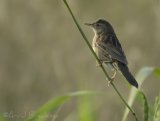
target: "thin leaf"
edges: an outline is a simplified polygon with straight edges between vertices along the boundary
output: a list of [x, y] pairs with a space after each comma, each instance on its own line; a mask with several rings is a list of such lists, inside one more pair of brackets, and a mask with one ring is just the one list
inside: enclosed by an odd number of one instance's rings
[[[145, 79], [152, 73], [157, 73], [157, 71], [154, 71], [159, 68], [149, 67], [145, 67], [141, 69], [136, 76], [136, 80], [138, 81], [139, 87], [140, 88]], [[130, 91], [128, 102], [129, 105], [132, 106], [134, 102], [135, 98], [137, 94], [137, 92], [138, 90], [133, 87], [132, 87]], [[124, 114], [122, 120], [122, 121], [126, 121], [127, 117], [129, 113], [129, 110], [126, 108], [124, 112]]]
[[55, 98], [50, 100], [50, 101], [45, 104], [38, 109], [37, 110], [36, 112], [27, 119], [24, 121], [39, 121], [39, 119], [43, 119], [48, 117], [45, 117], [51, 112], [57, 110], [57, 108], [63, 104], [69, 100], [67, 99], [69, 99], [75, 96], [81, 96], [95, 94], [101, 94], [97, 92], [87, 91], [78, 91], [80, 92], [71, 93], [61, 96]]
[[145, 95], [142, 91], [138, 91], [139, 96], [140, 95], [142, 103], [144, 114], [144, 121], [148, 121], [149, 113], [149, 108], [146, 96]]
[[157, 96], [155, 102], [154, 108], [154, 112], [153, 121], [160, 121], [160, 96]]

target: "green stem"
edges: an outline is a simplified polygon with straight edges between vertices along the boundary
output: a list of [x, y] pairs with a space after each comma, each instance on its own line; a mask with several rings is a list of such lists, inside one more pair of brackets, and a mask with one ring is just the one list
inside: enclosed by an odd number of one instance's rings
[[87, 38], [81, 28], [72, 12], [66, 0], [63, 0], [63, 1], [72, 17], [76, 25], [82, 36], [89, 48], [92, 53], [100, 66], [105, 75], [110, 82], [112, 86], [116, 92], [119, 96], [122, 101], [127, 107], [131, 112], [134, 117], [135, 117], [136, 121], [138, 121], [138, 119], [135, 113], [132, 109], [127, 103], [118, 90], [112, 81], [112, 79], [111, 79], [103, 66], [95, 53], [92, 48]]

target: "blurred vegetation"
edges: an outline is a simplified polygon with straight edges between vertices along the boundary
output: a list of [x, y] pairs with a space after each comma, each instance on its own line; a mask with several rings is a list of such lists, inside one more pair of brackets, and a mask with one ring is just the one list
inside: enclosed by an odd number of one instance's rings
[[[124, 107], [123, 103], [119, 99], [119, 98], [111, 88], [107, 86], [103, 73], [95, 67], [95, 60], [82, 40], [82, 38], [74, 24], [66, 8], [61, 0], [0, 0], [0, 114], [8, 119], [8, 121], [20, 121], [31, 115], [40, 106], [53, 97], [64, 94], [67, 92], [73, 92], [79, 90], [90, 90], [101, 91], [107, 93], [103, 96], [94, 97], [95, 105], [95, 117], [101, 121], [106, 119], [116, 121], [122, 116]], [[160, 4], [158, 0], [125, 1], [103, 0], [99, 1], [93, 0], [81, 1], [83, 0], [68, 0], [69, 3], [74, 11], [75, 15], [79, 18], [81, 24], [90, 40], [92, 40], [93, 32], [82, 24], [86, 22], [94, 21], [99, 18], [104, 18], [108, 20], [112, 23], [126, 53], [129, 62], [129, 66], [134, 75], [141, 67], [148, 66], [153, 66], [158, 67], [160, 58], [159, 54], [160, 36]], [[159, 93], [159, 89], [160, 81], [151, 75], [142, 86], [143, 90], [147, 97], [149, 103], [153, 105], [156, 97]], [[56, 119], [58, 121], [65, 120], [73, 121], [78, 120], [76, 114], [81, 108], [75, 108], [76, 102], [74, 99], [66, 104], [63, 108]], [[119, 75], [116, 84], [125, 97], [128, 95], [128, 89], [127, 84], [123, 77]], [[135, 102], [134, 107], [137, 112], [139, 117], [144, 118], [142, 117], [139, 105]], [[128, 116], [130, 120], [134, 120], [132, 116]], [[67, 115], [71, 113], [76, 115]], [[156, 116], [160, 114], [155, 114]]]

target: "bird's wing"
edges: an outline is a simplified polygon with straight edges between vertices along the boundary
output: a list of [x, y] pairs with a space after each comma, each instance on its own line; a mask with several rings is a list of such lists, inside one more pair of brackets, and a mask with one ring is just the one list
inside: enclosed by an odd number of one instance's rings
[[119, 42], [116, 36], [110, 35], [103, 41], [99, 42], [96, 43], [99, 48], [103, 50], [103, 51], [105, 55], [105, 51], [107, 55], [108, 54], [111, 55], [112, 58], [116, 60], [121, 62], [122, 63], [126, 64], [127, 65], [128, 63], [125, 55]]

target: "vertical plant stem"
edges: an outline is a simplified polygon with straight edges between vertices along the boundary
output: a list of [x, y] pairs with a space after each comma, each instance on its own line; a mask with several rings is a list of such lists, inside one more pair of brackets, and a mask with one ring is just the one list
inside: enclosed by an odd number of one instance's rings
[[110, 82], [110, 83], [115, 91], [118, 95], [122, 101], [127, 107], [131, 112], [133, 116], [134, 116], [136, 121], [138, 121], [138, 119], [134, 111], [133, 110], [127, 103], [121, 94], [118, 90], [117, 88], [112, 81], [112, 79], [111, 79], [103, 66], [95, 53], [92, 48], [87, 38], [82, 30], [75, 17], [73, 14], [73, 13], [70, 8], [66, 0], [63, 0], [63, 1], [72, 17], [77, 27], [86, 43], [90, 50], [94, 56], [96, 60], [100, 66], [106, 77]]

